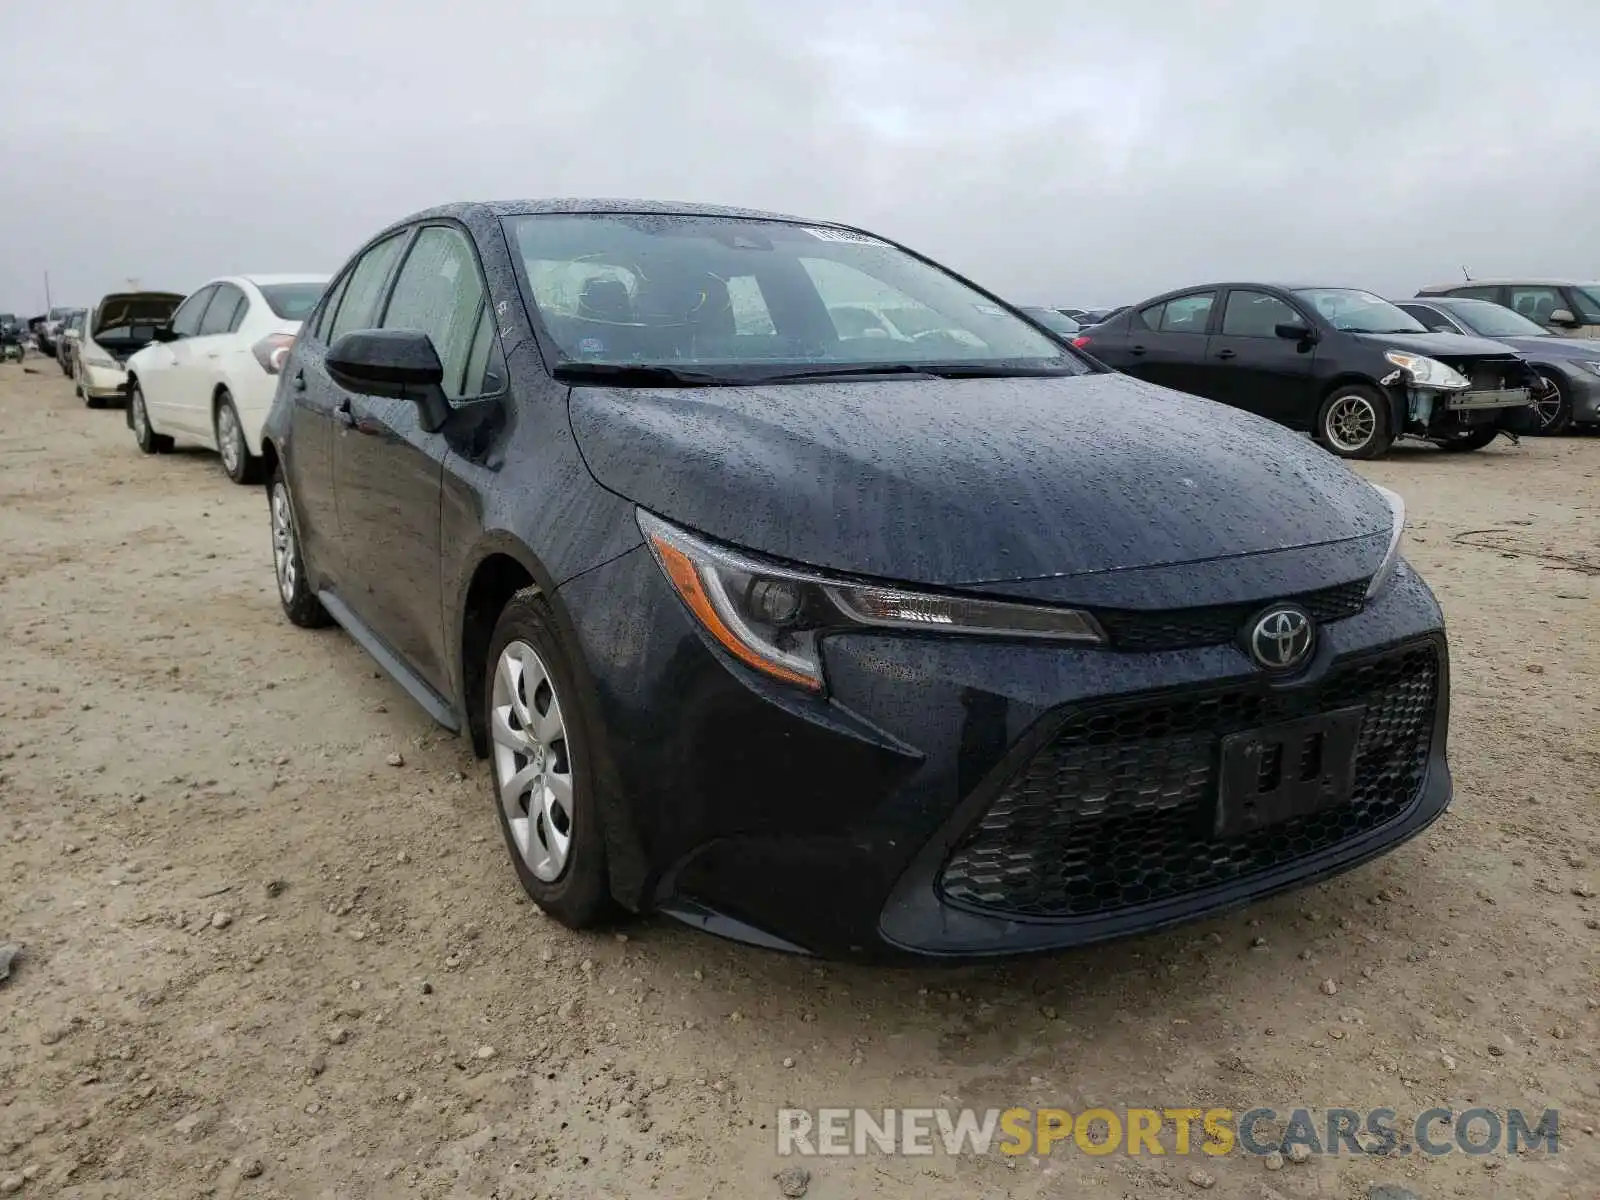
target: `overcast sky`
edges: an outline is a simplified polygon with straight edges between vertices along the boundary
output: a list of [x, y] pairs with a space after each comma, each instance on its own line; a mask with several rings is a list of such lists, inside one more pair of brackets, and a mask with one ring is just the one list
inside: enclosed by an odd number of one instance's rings
[[391, 219], [444, 200], [563, 195], [634, 196], [743, 204], [859, 224], [917, 247], [1019, 302], [1113, 304], [1205, 278], [1317, 278], [1407, 295], [1424, 283], [1505, 272], [1600, 277], [1600, 5], [1590, 0], [1145, 0], [1141, 3], [899, 0], [562, 0], [84, 0], [76, 4], [30, 3], [7, 12], [0, 52], [0, 310], [39, 311], [47, 268], [55, 303], [90, 304], [132, 276], [141, 286], [186, 291], [220, 273], [335, 270], [364, 237]]

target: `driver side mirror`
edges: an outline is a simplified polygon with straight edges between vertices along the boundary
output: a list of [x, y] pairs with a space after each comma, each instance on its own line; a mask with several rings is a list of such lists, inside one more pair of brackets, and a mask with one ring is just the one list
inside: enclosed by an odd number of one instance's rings
[[1274, 330], [1275, 336], [1282, 339], [1303, 342], [1313, 342], [1318, 339], [1315, 330], [1303, 322], [1283, 322], [1275, 325]]
[[420, 427], [431, 433], [443, 428], [451, 409], [442, 388], [443, 367], [430, 337], [419, 330], [366, 330], [350, 331], [336, 338], [324, 359], [330, 375], [339, 386], [356, 393], [410, 401], [418, 407]]
[[152, 340], [157, 343], [170, 343], [180, 339], [181, 335], [176, 332], [171, 325], [161, 325], [155, 327], [152, 333]]
[[1549, 315], [1545, 323], [1566, 326], [1575, 326], [1579, 324], [1571, 310], [1564, 308], [1554, 309]]

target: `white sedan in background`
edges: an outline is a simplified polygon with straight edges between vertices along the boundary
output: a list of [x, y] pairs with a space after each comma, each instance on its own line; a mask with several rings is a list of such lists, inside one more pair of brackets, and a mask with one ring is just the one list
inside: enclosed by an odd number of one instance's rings
[[211, 281], [186, 298], [153, 342], [127, 361], [127, 420], [142, 451], [153, 454], [170, 450], [177, 439], [194, 442], [216, 450], [229, 477], [239, 484], [257, 481], [262, 427], [272, 402], [278, 374], [302, 322], [319, 300], [329, 278], [324, 275], [254, 275], [226, 277]]

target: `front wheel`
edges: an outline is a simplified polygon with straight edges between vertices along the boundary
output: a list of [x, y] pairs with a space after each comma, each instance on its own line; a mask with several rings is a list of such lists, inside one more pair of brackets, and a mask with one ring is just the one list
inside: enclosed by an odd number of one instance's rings
[[1564, 382], [1551, 372], [1540, 371], [1540, 380], [1545, 390], [1536, 401], [1538, 425], [1532, 432], [1537, 436], [1554, 436], [1565, 432], [1572, 423], [1572, 411], [1571, 400]]
[[287, 483], [280, 465], [274, 476], [269, 496], [275, 575], [282, 607], [290, 622], [303, 628], [314, 628], [330, 625], [331, 619], [310, 587], [301, 550]]
[[130, 389], [129, 402], [129, 418], [138, 447], [145, 454], [167, 453], [173, 449], [175, 441], [169, 436], [158, 434], [151, 427], [144, 398], [138, 383], [134, 382]]
[[524, 890], [545, 912], [573, 929], [597, 926], [613, 911], [604, 838], [596, 798], [597, 777], [588, 734], [587, 709], [549, 606], [534, 589], [527, 589], [513, 596], [499, 617], [490, 642], [484, 691], [495, 806], [515, 871]]
[[214, 417], [214, 435], [223, 467], [230, 479], [237, 484], [250, 484], [258, 482], [260, 460], [250, 454], [236, 409], [230, 395], [224, 391], [218, 400]]
[[1325, 400], [1318, 413], [1316, 429], [1317, 440], [1333, 453], [1341, 457], [1353, 459], [1374, 459], [1388, 450], [1393, 441], [1388, 400], [1374, 388], [1358, 384], [1347, 384], [1336, 388]]
[[1469, 452], [1481, 449], [1490, 444], [1499, 434], [1499, 429], [1492, 427], [1477, 429], [1439, 443], [1441, 449], [1452, 452]]

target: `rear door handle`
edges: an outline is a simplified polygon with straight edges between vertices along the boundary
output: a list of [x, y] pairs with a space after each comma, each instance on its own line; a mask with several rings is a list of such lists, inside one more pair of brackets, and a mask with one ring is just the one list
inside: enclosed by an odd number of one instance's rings
[[1236, 357], [1236, 352], [1231, 349], [1223, 349], [1217, 353], [1216, 357], [1220, 359], [1227, 360]]

